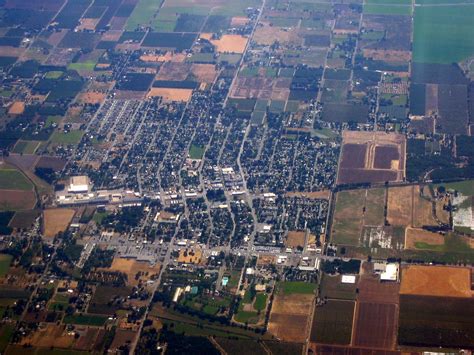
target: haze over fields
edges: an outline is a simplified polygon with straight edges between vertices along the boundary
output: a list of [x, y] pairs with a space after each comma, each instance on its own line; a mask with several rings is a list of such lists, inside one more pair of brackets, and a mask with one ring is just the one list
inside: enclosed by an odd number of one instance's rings
[[0, 354], [323, 354], [420, 354], [432, 351], [443, 353], [474, 351], [474, 137], [474, 0], [0, 0]]

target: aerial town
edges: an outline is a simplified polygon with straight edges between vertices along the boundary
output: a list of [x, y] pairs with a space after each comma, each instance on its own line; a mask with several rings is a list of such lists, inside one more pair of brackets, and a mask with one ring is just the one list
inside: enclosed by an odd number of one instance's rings
[[0, 0], [0, 355], [165, 354], [302, 354], [344, 355], [473, 354], [474, 341], [474, 2], [470, 0]]

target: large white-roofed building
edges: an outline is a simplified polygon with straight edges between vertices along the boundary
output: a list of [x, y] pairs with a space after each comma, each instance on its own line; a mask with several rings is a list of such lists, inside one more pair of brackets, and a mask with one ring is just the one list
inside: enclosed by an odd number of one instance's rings
[[89, 177], [85, 176], [74, 176], [69, 179], [68, 192], [71, 193], [86, 193], [90, 191], [91, 185]]

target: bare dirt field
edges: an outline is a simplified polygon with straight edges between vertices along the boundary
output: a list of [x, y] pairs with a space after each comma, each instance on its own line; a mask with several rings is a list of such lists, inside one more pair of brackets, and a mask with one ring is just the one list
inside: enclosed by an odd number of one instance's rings
[[139, 59], [145, 62], [174, 62], [179, 63], [184, 62], [185, 58], [186, 60], [186, 55], [183, 53], [175, 53], [167, 51], [164, 55], [156, 55], [150, 54], [142, 55]]
[[416, 244], [420, 243], [432, 245], [444, 245], [444, 237], [440, 234], [421, 229], [411, 228], [410, 227], [406, 229], [406, 233], [405, 248], [408, 249], [417, 249]]
[[398, 312], [398, 304], [389, 304], [362, 302], [358, 302], [356, 306], [355, 327], [353, 333], [353, 345], [357, 346], [390, 349], [394, 349], [396, 345], [396, 335]]
[[416, 186], [413, 191], [414, 196], [413, 197], [413, 227], [433, 226], [437, 226], [438, 224], [434, 218], [432, 212], [432, 203], [426, 198], [431, 198], [431, 194], [429, 193], [428, 188], [423, 188], [423, 194], [428, 194], [425, 198], [420, 195], [422, 190], [421, 186]]
[[433, 296], [466, 297], [471, 298], [474, 294], [471, 290], [471, 268], [435, 266], [410, 265], [402, 269], [400, 294]]
[[291, 84], [291, 78], [278, 78], [278, 79], [262, 77], [238, 77], [231, 89], [231, 97], [236, 98], [252, 98], [269, 99], [287, 100], [290, 92], [289, 88]]
[[363, 53], [364, 57], [368, 58], [372, 58], [374, 60], [378, 60], [392, 62], [397, 62], [402, 61], [407, 62], [411, 60], [411, 51], [395, 50], [369, 49], [364, 48]]
[[306, 232], [302, 231], [289, 231], [285, 245], [285, 246], [291, 248], [304, 247], [305, 243], [305, 240]]
[[74, 349], [85, 351], [91, 351], [93, 347], [95, 339], [96, 339], [98, 335], [100, 330], [96, 328], [87, 328], [79, 338], [74, 346]]
[[248, 38], [240, 35], [224, 34], [220, 39], [216, 40], [211, 40], [211, 42], [216, 48], [217, 52], [222, 53], [238, 53], [240, 54], [244, 52], [246, 45], [248, 41]]
[[366, 273], [368, 274], [361, 275], [358, 286], [359, 290], [358, 296], [357, 298], [358, 302], [381, 303], [399, 304], [399, 291], [400, 287], [399, 283], [395, 282], [386, 282], [384, 283], [380, 282], [379, 276], [371, 273]]
[[413, 194], [414, 186], [404, 186], [402, 187], [393, 187], [388, 190], [387, 219], [391, 225], [410, 226], [412, 223], [413, 198]]
[[75, 340], [74, 335], [68, 335], [65, 329], [65, 325], [48, 324], [43, 328], [41, 328], [34, 332], [29, 336], [22, 339], [21, 344], [29, 344], [32, 346], [36, 347], [53, 348], [51, 347], [70, 348]]
[[146, 97], [152, 97], [161, 96], [164, 101], [182, 101], [186, 102], [190, 100], [193, 90], [191, 89], [182, 89], [162, 88], [151, 88]]
[[36, 219], [41, 213], [41, 211], [37, 209], [33, 210], [29, 210], [21, 211], [16, 212], [9, 224], [9, 227], [14, 228], [22, 229], [31, 228]]
[[303, 38], [299, 37], [296, 29], [286, 30], [282, 28], [275, 26], [270, 26], [270, 23], [266, 22], [260, 22], [254, 34], [253, 39], [255, 42], [261, 45], [272, 45], [276, 41], [284, 45], [290, 44], [290, 43], [296, 46], [303, 44]]
[[54, 170], [54, 171], [58, 171], [63, 169], [67, 161], [59, 157], [43, 156], [37, 162], [35, 167], [48, 168], [50, 168]]
[[284, 341], [295, 342], [305, 342], [308, 332], [308, 322], [312, 306], [314, 295], [306, 294], [296, 294], [286, 295], [282, 293], [276, 295], [273, 304], [268, 327], [269, 332], [277, 338]]
[[72, 209], [57, 209], [48, 209], [44, 210], [43, 215], [43, 226], [44, 236], [47, 238], [54, 238], [57, 233], [65, 231], [68, 227], [76, 211]]
[[191, 69], [191, 63], [169, 62], [165, 62], [161, 67], [155, 79], [158, 80], [163, 80], [182, 81], [186, 79]]
[[[314, 354], [323, 355], [400, 355], [403, 353], [399, 351], [382, 350], [378, 350], [369, 348], [355, 347], [351, 346], [331, 345], [322, 345], [314, 343], [310, 343], [310, 348]], [[419, 352], [412, 352], [414, 353], [407, 352], [403, 352], [404, 355], [417, 355]]]
[[79, 103], [86, 104], [100, 104], [104, 101], [106, 97], [106, 93], [89, 91], [80, 94], [77, 99]]
[[[134, 259], [124, 259], [126, 258], [115, 257], [109, 270], [121, 272], [127, 275], [127, 280], [130, 285], [135, 286], [139, 283], [140, 279], [145, 280], [150, 279], [153, 275], [157, 275], [160, 270], [160, 265], [156, 265], [152, 266], [147, 262], [141, 262]], [[148, 274], [143, 276], [136, 278], [136, 277], [139, 272]]]
[[248, 17], [240, 16], [235, 16], [237, 17], [232, 17], [231, 22], [231, 26], [233, 27], [237, 27], [246, 25], [249, 21], [249, 19]]
[[25, 109], [25, 103], [21, 101], [16, 101], [11, 105], [9, 109], [8, 114], [13, 115], [18, 115], [23, 113]]
[[[390, 187], [388, 194], [387, 217], [388, 222], [392, 225], [401, 226], [411, 226], [420, 228], [424, 226], [437, 226], [438, 224], [433, 215], [432, 211], [431, 194], [427, 188], [423, 188], [419, 186]], [[440, 216], [444, 221], [446, 218], [446, 212], [442, 212], [443, 200], [436, 203], [441, 205], [436, 209], [440, 211]]]
[[112, 353], [117, 351], [119, 347], [126, 345], [128, 343], [132, 342], [135, 338], [136, 334], [137, 335], [135, 331], [118, 329], [115, 334], [115, 336], [109, 349]]
[[196, 246], [196, 247], [189, 249], [181, 250], [178, 257], [178, 262], [192, 264], [200, 264], [202, 260], [202, 251], [200, 247]]
[[257, 265], [262, 266], [262, 265], [266, 265], [275, 264], [276, 262], [276, 256], [271, 254], [263, 255], [265, 254], [259, 254], [257, 261]]
[[10, 210], [14, 211], [25, 210], [29, 210], [34, 208], [36, 204], [36, 197], [34, 191], [16, 190], [0, 190], [0, 210]]
[[212, 83], [216, 80], [217, 72], [214, 64], [193, 64], [191, 68], [191, 70], [192, 74], [196, 77], [199, 82]]
[[343, 131], [343, 144], [341, 160], [337, 180], [338, 184], [370, 182], [401, 181], [405, 176], [405, 164], [406, 140], [403, 135], [393, 133], [377, 132], [367, 132]]
[[100, 18], [83, 18], [80, 20], [80, 24], [77, 26], [77, 30], [88, 30], [93, 31], [97, 25], [100, 20]]
[[119, 40], [122, 34], [122, 31], [113, 30], [109, 30], [102, 35], [101, 40], [102, 41], [111, 41], [115, 42]]
[[139, 100], [144, 99], [145, 95], [146, 97], [146, 93], [145, 91], [141, 91], [121, 90], [117, 90], [115, 91], [116, 95], [115, 99], [134, 100], [132, 99]]
[[426, 114], [436, 114], [438, 111], [438, 84], [427, 84], [426, 87], [426, 95], [425, 108]]

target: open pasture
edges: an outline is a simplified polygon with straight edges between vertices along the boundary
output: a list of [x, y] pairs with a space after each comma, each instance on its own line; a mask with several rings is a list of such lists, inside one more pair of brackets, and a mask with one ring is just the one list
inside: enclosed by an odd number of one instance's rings
[[341, 282], [342, 275], [335, 275], [323, 274], [322, 276], [320, 297], [331, 299], [351, 300], [355, 300], [357, 295], [356, 292], [357, 286], [357, 282], [353, 284], [345, 283]]
[[471, 298], [474, 294], [471, 288], [471, 268], [436, 266], [411, 265], [402, 268], [400, 294], [448, 297], [462, 297]]
[[354, 190], [350, 191], [341, 191], [336, 194], [336, 205], [334, 214], [331, 234], [332, 240], [335, 244], [352, 245], [358, 245], [362, 228], [363, 214], [363, 209], [365, 198], [365, 190]]
[[72, 209], [58, 209], [48, 209], [44, 210], [43, 215], [43, 233], [46, 238], [53, 238], [60, 232], [64, 232], [68, 227], [76, 211]]
[[268, 331], [277, 338], [284, 341], [295, 342], [304, 342], [308, 331], [307, 327], [314, 298], [314, 284], [306, 284], [301, 282], [293, 283], [284, 282], [277, 285], [277, 289], [274, 298], [268, 326]]
[[26, 191], [24, 190], [4, 190], [0, 189], [0, 210], [18, 211], [27, 210], [34, 208], [36, 204], [36, 196], [33, 190]]

